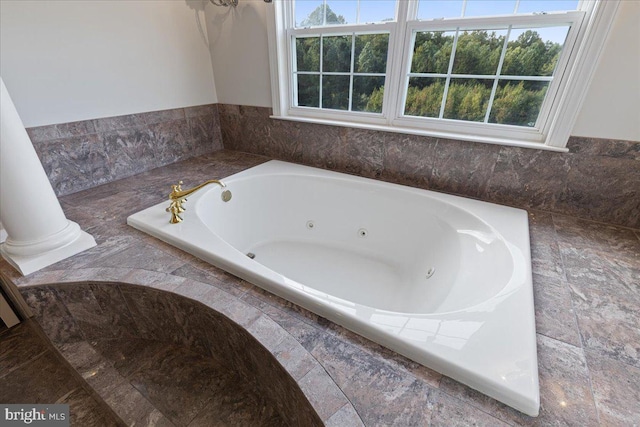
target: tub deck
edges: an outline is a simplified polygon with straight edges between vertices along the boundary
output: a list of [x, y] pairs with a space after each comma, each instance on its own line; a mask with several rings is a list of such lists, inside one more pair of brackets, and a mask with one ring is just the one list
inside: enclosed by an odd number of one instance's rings
[[[178, 291], [209, 286], [230, 295], [226, 303], [241, 302], [252, 306], [286, 332], [286, 341], [276, 342], [270, 329], [260, 329], [270, 349], [305, 381], [304, 390], [312, 390], [325, 421], [334, 425], [490, 425], [631, 425], [639, 419], [640, 367], [631, 350], [640, 348], [637, 326], [640, 316], [640, 304], [628, 304], [633, 298], [631, 291], [636, 282], [640, 249], [640, 231], [537, 210], [529, 211], [541, 400], [541, 409], [538, 418], [528, 417], [451, 379], [384, 348], [310, 312], [301, 308], [126, 225], [126, 219], [130, 214], [166, 200], [170, 184], [184, 179], [185, 186], [198, 184], [210, 178], [228, 176], [269, 160], [263, 157], [230, 151], [219, 151], [60, 198], [65, 214], [95, 237], [98, 244], [96, 248], [23, 278], [7, 263], [0, 258], [0, 271], [20, 287], [36, 284], [110, 280]], [[314, 361], [330, 376], [326, 383], [320, 375], [308, 375], [309, 363]], [[297, 351], [287, 346], [291, 339], [298, 343]], [[54, 330], [65, 326], [47, 323]]]

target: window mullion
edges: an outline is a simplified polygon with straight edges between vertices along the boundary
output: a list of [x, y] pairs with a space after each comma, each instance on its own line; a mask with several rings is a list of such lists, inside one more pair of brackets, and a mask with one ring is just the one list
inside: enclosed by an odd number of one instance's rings
[[323, 42], [324, 36], [320, 36], [320, 45], [319, 68], [319, 73], [320, 71], [319, 80], [319, 103], [318, 101], [319, 108], [322, 108], [322, 104], [323, 82], [323, 57], [324, 53]]
[[509, 26], [506, 34], [504, 43], [497, 69], [495, 78], [490, 97], [488, 102], [487, 109], [485, 116], [484, 123], [488, 123], [489, 118], [495, 96], [497, 90], [498, 82], [500, 77], [501, 71], [506, 54], [512, 26]]
[[405, 59], [408, 54], [405, 41], [407, 16], [411, 13], [411, 7], [415, 6], [415, 2], [398, 1], [396, 13], [397, 22], [391, 31], [387, 59], [387, 65], [383, 103], [383, 115], [386, 119], [389, 125], [402, 113], [403, 109], [402, 103], [406, 90], [402, 89], [406, 74], [410, 70], [406, 70]]
[[457, 45], [459, 33], [459, 29], [456, 29], [456, 33], [454, 37], [454, 41], [452, 47], [452, 49], [449, 66], [448, 67], [448, 71], [442, 98], [441, 106], [439, 114], [439, 118], [441, 119], [443, 118], [446, 101], [452, 73]]
[[354, 65], [355, 61], [355, 33], [352, 33], [352, 41], [351, 54], [350, 75], [349, 96], [348, 111], [352, 111], [353, 91], [354, 75], [355, 69]]

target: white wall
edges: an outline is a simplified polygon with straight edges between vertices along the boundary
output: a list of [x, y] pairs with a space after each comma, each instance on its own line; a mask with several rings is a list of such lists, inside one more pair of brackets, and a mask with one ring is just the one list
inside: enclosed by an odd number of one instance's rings
[[617, 12], [616, 17], [606, 43], [581, 111], [574, 127], [573, 135], [640, 141], [640, 1], [622, 1]]
[[204, 104], [217, 102], [209, 51], [196, 23], [195, 10], [183, 0], [162, 1], [154, 0], [103, 1], [99, 0], [44, 1], [0, 0], [0, 72], [26, 127]]
[[[614, 24], [576, 124], [571, 135], [619, 139], [640, 141], [640, 24], [640, 0], [622, 0]], [[271, 107], [271, 96], [269, 85], [269, 68], [267, 47], [266, 8], [273, 7], [260, 0], [240, 0], [237, 14], [211, 6], [207, 7], [207, 26], [209, 33], [215, 78], [219, 102], [224, 103]]]
[[208, 5], [206, 9], [207, 29], [215, 78], [223, 83], [216, 85], [218, 102], [232, 104], [271, 107], [271, 97], [266, 15], [266, 7], [272, 7], [261, 0], [240, 0], [236, 8]]

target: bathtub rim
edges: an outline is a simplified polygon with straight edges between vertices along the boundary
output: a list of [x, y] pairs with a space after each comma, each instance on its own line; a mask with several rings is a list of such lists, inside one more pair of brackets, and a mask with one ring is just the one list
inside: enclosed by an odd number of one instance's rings
[[[231, 187], [234, 180], [250, 175], [257, 175], [277, 172], [292, 175], [303, 172], [316, 176], [336, 175], [361, 182], [420, 194], [425, 192], [441, 201], [479, 208], [479, 212], [470, 213], [497, 231], [502, 239], [516, 240], [516, 245], [529, 262], [525, 267], [525, 282], [519, 284], [512, 295], [529, 315], [518, 320], [517, 333], [511, 331], [509, 336], [513, 341], [509, 346], [517, 349], [528, 364], [526, 386], [505, 385], [504, 375], [501, 380], [476, 373], [485, 370], [479, 361], [467, 360], [463, 363], [458, 359], [453, 364], [448, 356], [430, 354], [428, 358], [420, 357], [415, 346], [357, 318], [347, 318], [344, 313], [337, 312], [315, 296], [303, 293], [286, 285], [286, 281], [292, 281], [277, 273], [260, 264], [257, 273], [252, 261], [224, 240], [209, 242], [200, 248], [191, 242], [197, 241], [199, 233], [185, 223], [167, 226], [169, 218], [164, 210], [166, 202], [155, 205], [129, 216], [126, 222], [131, 226], [210, 263], [255, 285], [332, 321], [413, 360], [465, 384], [526, 414], [534, 417], [538, 415], [540, 403], [535, 318], [533, 307], [533, 286], [530, 257], [528, 215], [525, 210], [494, 204], [473, 199], [425, 190], [276, 160], [272, 160], [222, 179]], [[514, 219], [495, 223], [486, 220], [487, 211], [497, 209], [514, 213]], [[204, 188], [191, 196], [189, 202], [193, 208], [205, 194], [221, 191], [216, 187]], [[460, 315], [461, 311], [446, 313], [422, 314], [420, 316], [443, 317]], [[502, 328], [492, 325], [497, 337], [504, 338]], [[218, 254], [233, 251], [232, 262]], [[504, 321], [513, 323], [513, 319], [502, 316]], [[492, 356], [498, 360], [502, 355], [497, 352]], [[520, 225], [513, 230], [513, 221]], [[190, 224], [196, 222], [192, 216]], [[149, 221], [155, 223], [151, 227]]]

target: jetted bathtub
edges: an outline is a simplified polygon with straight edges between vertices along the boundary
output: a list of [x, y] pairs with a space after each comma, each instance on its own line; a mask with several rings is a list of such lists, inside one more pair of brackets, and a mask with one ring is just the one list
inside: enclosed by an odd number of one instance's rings
[[220, 186], [206, 186], [188, 198], [183, 223], [169, 224], [168, 201], [129, 216], [128, 224], [303, 307], [534, 417], [538, 414], [539, 398], [535, 328], [527, 214], [523, 210], [277, 161], [271, 161], [223, 179], [233, 196], [229, 202], [222, 201]]

